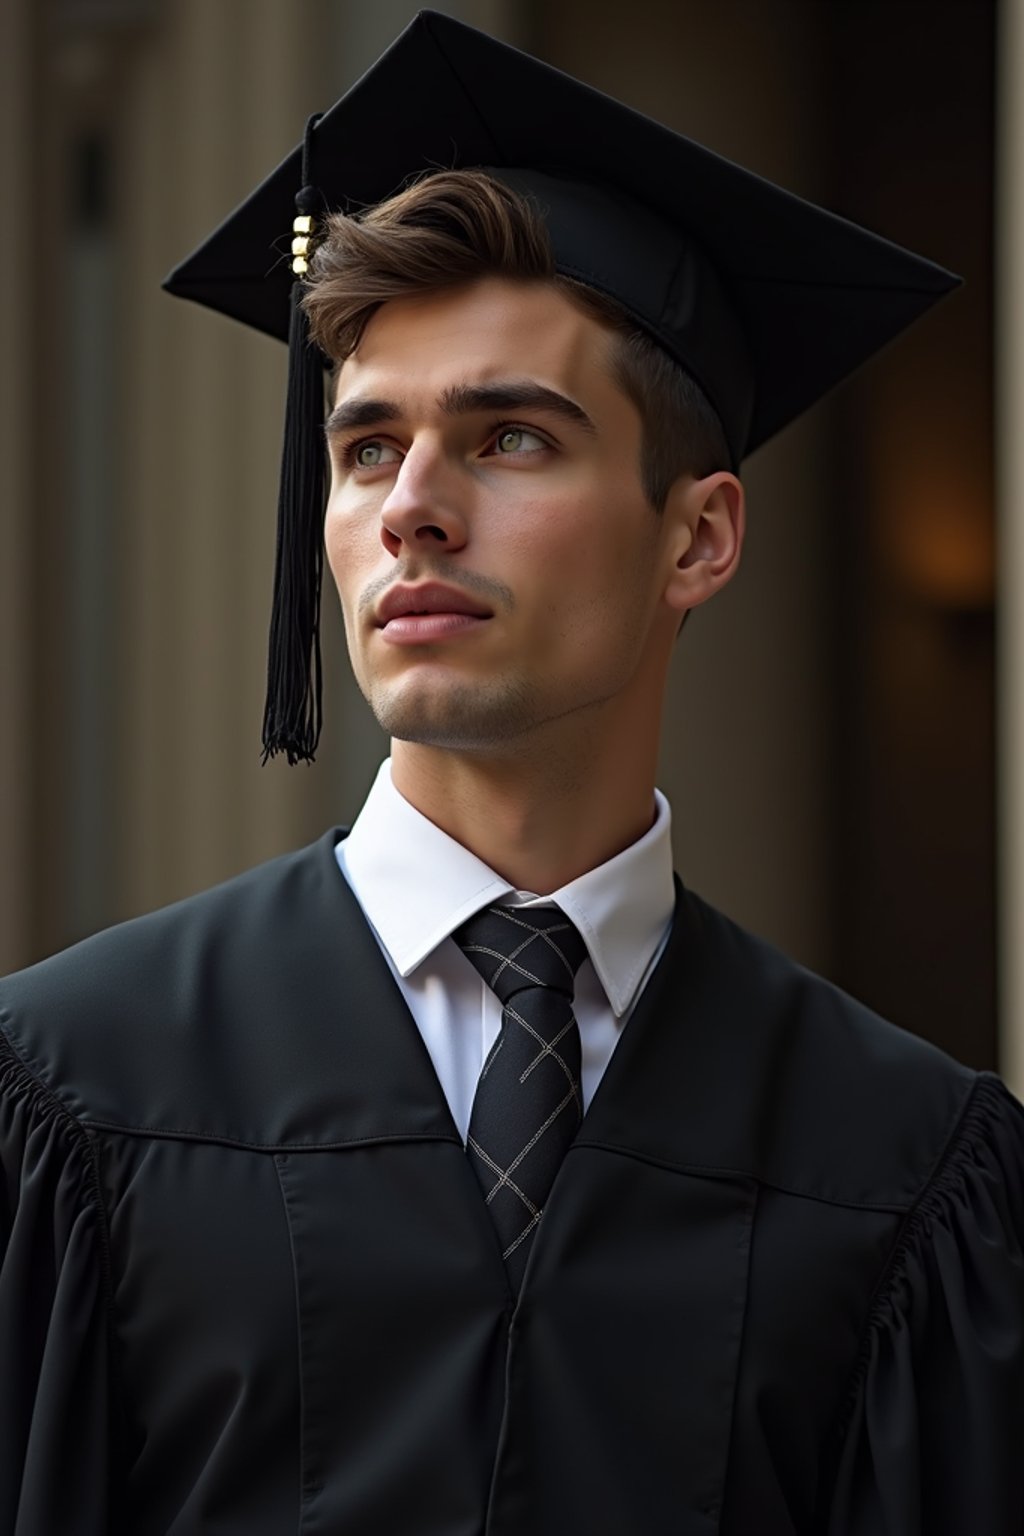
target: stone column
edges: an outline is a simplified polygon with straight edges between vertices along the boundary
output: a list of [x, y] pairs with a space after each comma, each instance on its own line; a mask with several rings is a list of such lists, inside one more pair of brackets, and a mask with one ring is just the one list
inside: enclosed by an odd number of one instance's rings
[[998, 625], [998, 802], [1000, 1035], [1000, 1069], [1015, 1092], [1024, 1096], [1024, 105], [1021, 88], [1024, 77], [1024, 0], [1004, 0], [1000, 13], [997, 143], [997, 325]]
[[125, 207], [124, 442], [122, 629], [130, 637], [120, 740], [124, 790], [119, 825], [120, 896], [126, 910], [138, 910], [199, 888], [315, 834], [335, 815], [336, 758], [329, 735], [314, 769], [259, 764], [286, 360], [284, 347], [218, 315], [160, 293], [161, 277], [227, 214], [296, 143], [309, 110], [321, 103], [322, 11], [271, 0], [177, 0], [166, 6], [160, 35], [139, 55], [128, 80], [122, 181]]

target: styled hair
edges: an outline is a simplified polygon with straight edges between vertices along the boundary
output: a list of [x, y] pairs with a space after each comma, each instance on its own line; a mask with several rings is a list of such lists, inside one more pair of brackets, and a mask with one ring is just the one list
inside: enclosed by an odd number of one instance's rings
[[644, 493], [656, 512], [663, 510], [671, 485], [685, 472], [700, 478], [731, 463], [720, 421], [700, 386], [615, 300], [556, 271], [548, 233], [540, 215], [528, 199], [479, 169], [430, 172], [394, 196], [356, 216], [330, 215], [326, 235], [312, 257], [305, 305], [312, 339], [337, 366], [355, 350], [370, 318], [381, 305], [392, 299], [448, 289], [490, 275], [521, 282], [547, 282], [616, 334], [611, 360], [614, 380], [639, 411], [643, 428], [640, 473]]

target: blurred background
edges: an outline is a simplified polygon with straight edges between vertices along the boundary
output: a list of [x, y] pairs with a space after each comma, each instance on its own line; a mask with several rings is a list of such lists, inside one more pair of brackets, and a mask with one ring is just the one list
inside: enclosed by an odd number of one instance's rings
[[[977, 1066], [1000, 1065], [1021, 1091], [1024, 1060], [1023, 636], [1015, 605], [1024, 567], [1015, 402], [1022, 397], [1024, 245], [1015, 228], [1024, 187], [1024, 129], [1015, 102], [1024, 56], [1015, 0], [460, 0], [445, 9], [599, 86], [753, 169], [964, 274], [967, 287], [747, 464], [750, 534], [740, 578], [689, 624], [678, 650], [660, 779], [674, 806], [677, 866], [692, 887], [886, 1014]], [[0, 10], [0, 972], [22, 965], [107, 924], [190, 893], [353, 818], [386, 746], [350, 681], [334, 604], [326, 617], [327, 728], [315, 767], [260, 766], [259, 750], [285, 358], [280, 345], [160, 293], [160, 280], [295, 144], [308, 112], [334, 103], [416, 11], [400, 0], [7, 0]]]

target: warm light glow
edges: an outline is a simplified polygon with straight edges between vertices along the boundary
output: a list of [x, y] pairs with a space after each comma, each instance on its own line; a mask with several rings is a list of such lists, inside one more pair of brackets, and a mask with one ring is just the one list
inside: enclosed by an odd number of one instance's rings
[[908, 594], [935, 606], [956, 610], [991, 608], [994, 600], [995, 570], [995, 542], [992, 509], [974, 488], [949, 477], [934, 464], [905, 463], [901, 469], [884, 477], [890, 491], [877, 523], [886, 573]]

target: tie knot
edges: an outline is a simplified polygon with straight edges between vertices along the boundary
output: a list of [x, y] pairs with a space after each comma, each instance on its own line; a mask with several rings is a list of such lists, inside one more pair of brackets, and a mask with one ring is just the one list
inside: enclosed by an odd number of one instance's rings
[[587, 953], [585, 944], [574, 924], [556, 907], [517, 907], [493, 906], [481, 910], [453, 932], [453, 939], [503, 1003], [526, 988], [539, 987], [557, 990], [572, 1000], [576, 972]]

